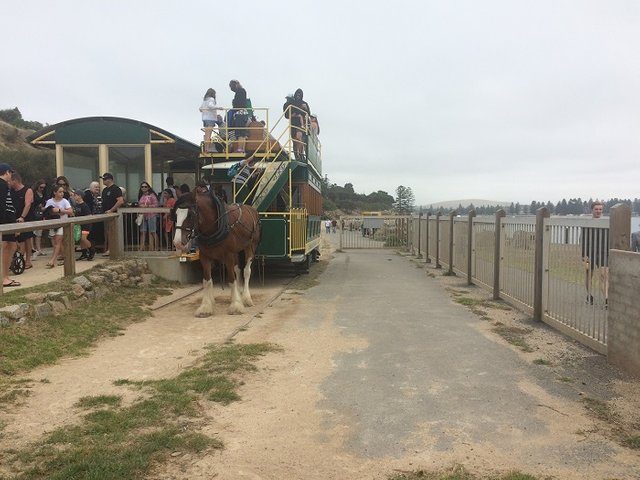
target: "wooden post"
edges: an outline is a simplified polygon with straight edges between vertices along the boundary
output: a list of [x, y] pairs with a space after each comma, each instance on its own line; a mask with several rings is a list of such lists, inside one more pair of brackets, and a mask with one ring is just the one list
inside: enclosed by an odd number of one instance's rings
[[431, 260], [429, 254], [429, 242], [430, 238], [429, 233], [429, 224], [431, 213], [430, 211], [426, 213], [426, 227], [425, 232], [426, 242], [425, 255], [426, 259], [426, 263], [431, 263]]
[[468, 234], [467, 257], [467, 285], [473, 285], [472, 274], [473, 248], [473, 219], [476, 215], [475, 209], [473, 209], [468, 212]]
[[71, 224], [63, 226], [63, 248], [64, 264], [63, 268], [64, 276], [68, 277], [70, 276], [74, 276], [76, 272], [75, 267], [75, 244], [73, 236], [73, 226], [74, 225]]
[[494, 274], [493, 297], [494, 301], [500, 299], [500, 272], [501, 250], [500, 246], [501, 240], [501, 218], [506, 217], [506, 212], [502, 209], [498, 209], [495, 214], [494, 251]]
[[543, 307], [543, 281], [545, 272], [544, 257], [543, 253], [545, 232], [544, 219], [550, 216], [549, 210], [545, 207], [541, 207], [536, 212], [535, 239], [534, 266], [534, 286], [533, 317], [535, 321], [542, 321]]
[[[4, 239], [2, 234], [0, 234], [0, 272], [4, 272]], [[2, 282], [0, 284], [0, 296], [3, 292], [3, 290], [4, 278], [2, 278]]]
[[122, 258], [123, 254], [123, 244], [124, 240], [123, 235], [123, 217], [122, 213], [104, 222], [107, 230], [107, 235], [110, 255], [110, 259], [115, 260]]
[[610, 208], [609, 248], [612, 249], [629, 251], [631, 243], [631, 210], [628, 204], [620, 203]]
[[435, 264], [435, 268], [437, 269], [441, 269], [442, 267], [439, 262], [440, 240], [439, 232], [440, 228], [440, 218], [443, 212], [439, 211], [438, 211], [436, 215], [436, 234], [435, 232], [436, 240], [436, 247]]
[[454, 219], [457, 213], [454, 209], [449, 215], [449, 257], [448, 261], [449, 265], [448, 271], [448, 275], [454, 275], [453, 269], [454, 249]]

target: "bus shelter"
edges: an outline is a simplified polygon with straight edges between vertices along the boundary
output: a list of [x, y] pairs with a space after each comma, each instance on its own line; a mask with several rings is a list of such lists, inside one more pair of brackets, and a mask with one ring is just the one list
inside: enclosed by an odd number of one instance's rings
[[150, 182], [156, 192], [160, 193], [165, 186], [165, 177], [172, 176], [176, 185], [186, 183], [192, 189], [200, 175], [199, 146], [158, 127], [140, 121], [118, 117], [85, 117], [66, 121], [51, 125], [29, 136], [26, 140], [34, 146], [55, 149], [56, 155], [56, 173], [67, 177], [74, 188], [86, 188], [93, 181], [100, 181], [99, 177], [106, 172], [112, 172], [116, 184], [125, 189], [125, 201], [136, 202], [140, 183], [144, 181]]

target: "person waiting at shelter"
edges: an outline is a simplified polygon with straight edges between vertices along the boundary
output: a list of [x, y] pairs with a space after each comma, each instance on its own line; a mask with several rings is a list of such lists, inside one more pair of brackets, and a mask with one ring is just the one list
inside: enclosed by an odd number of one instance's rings
[[[32, 187], [33, 194], [33, 201], [31, 209], [30, 217], [37, 221], [43, 220], [43, 210], [46, 200], [45, 195], [46, 183], [44, 179], [42, 179], [35, 182]], [[36, 230], [34, 233], [34, 246], [35, 250], [33, 253], [33, 258], [46, 255], [42, 251], [42, 230]]]
[[[89, 239], [89, 237], [93, 224], [80, 224], [81, 234], [79, 241], [79, 245], [81, 249], [81, 254], [77, 261], [85, 260], [92, 261], [95, 255], [95, 249]], [[74, 203], [73, 208], [74, 212], [74, 216], [78, 217], [83, 216], [87, 216], [92, 215], [91, 208], [84, 200], [84, 190], [78, 189], [73, 192], [73, 197]]]
[[[149, 250], [153, 251], [157, 250], [158, 243], [157, 230], [157, 219], [158, 215], [154, 213], [143, 214], [142, 221], [139, 225], [139, 250], [144, 250], [146, 236], [147, 232], [149, 236]], [[155, 192], [147, 182], [142, 182], [138, 194], [138, 206], [142, 208], [157, 208], [159, 202]]]
[[[107, 171], [101, 178], [103, 180], [105, 187], [102, 191], [102, 201], [103, 213], [114, 213], [125, 203], [122, 189], [115, 184], [113, 175]], [[110, 255], [108, 243], [108, 239], [105, 237], [105, 250], [102, 256], [108, 256]]]
[[[174, 223], [170, 214], [168, 213], [162, 213], [162, 225], [161, 229], [164, 236], [165, 243], [170, 249], [172, 246], [171, 240], [173, 231]], [[164, 207], [167, 208], [172, 209], [175, 205], [177, 199], [174, 192], [168, 188], [162, 191], [162, 194]]]
[[[62, 186], [64, 189], [64, 198], [72, 203], [72, 194], [73, 190], [72, 189], [69, 181], [66, 176], [58, 176], [55, 181], [54, 188], [54, 192], [57, 187]], [[53, 191], [52, 194], [53, 196]]]
[[[49, 219], [54, 219], [58, 218], [63, 220], [68, 218], [70, 214], [73, 215], [73, 209], [70, 202], [64, 197], [65, 191], [64, 186], [57, 186], [54, 190], [53, 197], [48, 200], [45, 205], [45, 217]], [[48, 268], [54, 268], [59, 257], [63, 251], [63, 227], [59, 227], [50, 229], [49, 233], [53, 246], [53, 254], [46, 266]], [[59, 265], [63, 265], [62, 261]]]
[[[32, 206], [34, 197], [32, 189], [22, 183], [22, 177], [17, 171], [12, 174], [11, 184], [13, 202], [16, 212], [18, 224], [36, 220], [32, 215]], [[25, 269], [30, 269], [33, 267], [32, 262], [32, 255], [33, 243], [32, 238], [35, 236], [32, 230], [27, 232], [23, 232], [17, 235], [18, 249], [24, 255], [25, 261]]]
[[[0, 163], [0, 224], [6, 225], [16, 223], [16, 211], [14, 207], [9, 184], [13, 171], [12, 167], [5, 163]], [[17, 281], [9, 278], [9, 271], [12, 258], [16, 248], [16, 236], [13, 234], [2, 234], [3, 248], [3, 262], [2, 267], [3, 287], [16, 287], [22, 285]]]

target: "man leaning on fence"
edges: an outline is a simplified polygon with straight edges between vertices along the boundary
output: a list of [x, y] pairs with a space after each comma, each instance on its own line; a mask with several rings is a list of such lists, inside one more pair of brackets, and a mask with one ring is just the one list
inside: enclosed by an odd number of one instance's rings
[[[11, 190], [9, 186], [12, 177], [13, 171], [10, 165], [1, 162], [0, 167], [0, 224], [11, 224], [16, 222], [16, 211], [12, 201]], [[2, 272], [4, 288], [9, 287], [20, 286], [20, 283], [12, 279], [8, 276], [12, 258], [16, 248], [16, 236], [13, 234], [3, 234], [2, 238], [3, 242], [3, 265]]]

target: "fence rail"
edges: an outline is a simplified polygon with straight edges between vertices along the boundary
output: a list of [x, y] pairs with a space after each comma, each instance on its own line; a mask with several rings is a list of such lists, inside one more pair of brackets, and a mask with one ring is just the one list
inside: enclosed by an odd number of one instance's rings
[[630, 241], [630, 210], [625, 204], [613, 206], [610, 218], [595, 219], [591, 218], [550, 217], [546, 208], [539, 209], [536, 216], [506, 217], [504, 211], [498, 211], [495, 216], [476, 217], [473, 211], [465, 218], [451, 214], [447, 217], [429, 213], [412, 218], [409, 250], [438, 267], [446, 266], [450, 272], [469, 277], [468, 281], [493, 291], [494, 298], [500, 298], [533, 315], [536, 320], [544, 321], [600, 353], [606, 353], [607, 335], [608, 247], [628, 250]]

